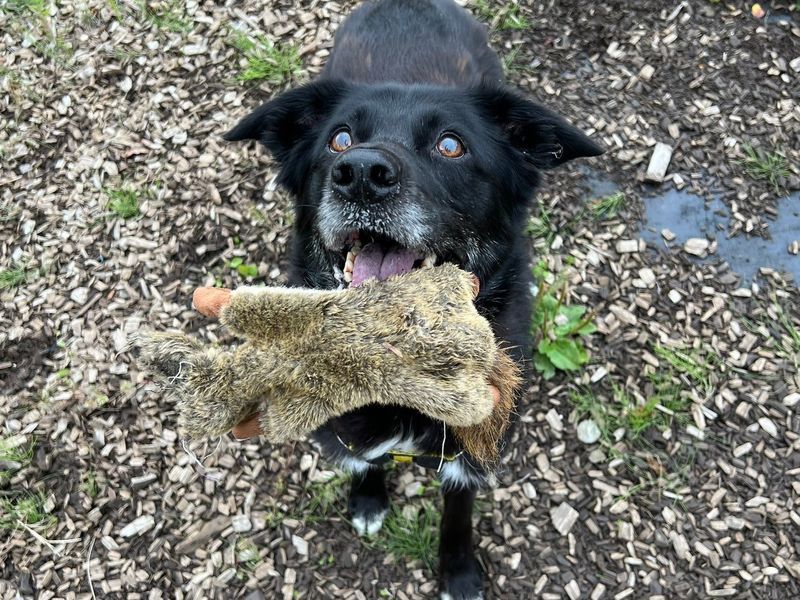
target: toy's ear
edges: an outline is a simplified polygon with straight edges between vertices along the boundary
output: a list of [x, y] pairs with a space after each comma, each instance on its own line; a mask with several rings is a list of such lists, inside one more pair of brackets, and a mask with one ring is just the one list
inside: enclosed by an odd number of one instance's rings
[[523, 97], [519, 94], [503, 88], [497, 89], [480, 89], [474, 93], [474, 98], [479, 108], [492, 120], [498, 124], [513, 147], [521, 152], [527, 162], [539, 169], [551, 169], [575, 158], [597, 156], [605, 151], [584, 133], [554, 112]]
[[321, 80], [288, 91], [267, 102], [242, 119], [236, 126], [223, 136], [227, 141], [256, 140], [263, 144], [279, 162], [286, 162], [293, 148], [303, 139], [310, 134], [323, 122], [349, 89], [348, 84], [337, 80]]

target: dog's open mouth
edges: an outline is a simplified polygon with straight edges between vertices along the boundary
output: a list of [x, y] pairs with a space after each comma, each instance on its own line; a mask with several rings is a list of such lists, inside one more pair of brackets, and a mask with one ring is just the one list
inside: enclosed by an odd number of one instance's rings
[[393, 276], [407, 273], [414, 269], [434, 267], [437, 263], [436, 254], [405, 248], [386, 236], [365, 232], [357, 232], [349, 235], [344, 248], [338, 256], [338, 265], [334, 261], [334, 275], [345, 286], [356, 287], [371, 279], [383, 281]]

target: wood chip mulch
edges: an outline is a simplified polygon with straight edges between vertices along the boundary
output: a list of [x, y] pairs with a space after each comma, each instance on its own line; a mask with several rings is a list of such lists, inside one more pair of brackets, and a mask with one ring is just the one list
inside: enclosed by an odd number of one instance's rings
[[[22, 282], [0, 290], [0, 598], [378, 598], [433, 598], [437, 579], [422, 561], [396, 556], [356, 537], [345, 518], [344, 483], [306, 442], [278, 447], [227, 440], [186, 450], [175, 430], [175, 413], [137, 369], [127, 342], [140, 327], [179, 328], [216, 340], [227, 333], [190, 310], [191, 291], [199, 285], [244, 283], [230, 259], [257, 266], [259, 283], [282, 284], [292, 219], [289, 198], [275, 187], [273, 163], [260, 148], [223, 143], [221, 133], [279, 87], [239, 82], [242, 55], [231, 43], [232, 31], [261, 31], [277, 43], [297, 46], [304, 70], [288, 86], [313, 77], [325, 62], [335, 29], [353, 2], [73, 2], [39, 3], [9, 0], [0, 11], [0, 271], [21, 270]], [[491, 598], [800, 598], [800, 337], [797, 283], [765, 266], [756, 282], [745, 281], [721, 260], [701, 262], [678, 246], [664, 250], [641, 241], [641, 197], [654, 190], [643, 178], [657, 141], [674, 148], [665, 183], [733, 204], [729, 234], [766, 236], [779, 197], [769, 182], [751, 179], [741, 164], [745, 145], [783, 153], [790, 168], [779, 184], [787, 191], [800, 190], [800, 14], [794, 3], [775, 2], [761, 21], [742, 2], [521, 2], [526, 28], [492, 33], [515, 85], [589, 130], [610, 149], [589, 168], [616, 182], [628, 199], [618, 215], [599, 220], [586, 213], [587, 171], [577, 166], [548, 174], [540, 196], [554, 236], [531, 245], [551, 271], [569, 273], [570, 300], [594, 309], [599, 331], [590, 337], [591, 364], [577, 374], [533, 383], [498, 486], [481, 495], [476, 539]], [[684, 412], [636, 439], [623, 428], [606, 440], [586, 445], [577, 438], [575, 396], [588, 393], [610, 407], [623, 395], [645, 404], [659, 375], [678, 385]], [[390, 490], [400, 506], [440, 502], [428, 472], [400, 467], [390, 475]], [[140, 214], [124, 220], [108, 207], [110, 196], [119, 189], [135, 190]], [[657, 348], [675, 349], [708, 368], [675, 370]], [[12, 519], [13, 507], [33, 497], [40, 515], [27, 523]], [[509, 3], [489, 2], [495, 14]]]

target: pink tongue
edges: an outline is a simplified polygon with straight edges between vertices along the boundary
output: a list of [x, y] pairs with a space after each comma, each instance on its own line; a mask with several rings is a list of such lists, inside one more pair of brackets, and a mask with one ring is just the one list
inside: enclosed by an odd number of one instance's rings
[[410, 272], [419, 254], [403, 248], [395, 248], [385, 252], [381, 245], [372, 243], [365, 246], [355, 258], [354, 263], [351, 287], [356, 287], [368, 279], [375, 278], [382, 282], [392, 276]]

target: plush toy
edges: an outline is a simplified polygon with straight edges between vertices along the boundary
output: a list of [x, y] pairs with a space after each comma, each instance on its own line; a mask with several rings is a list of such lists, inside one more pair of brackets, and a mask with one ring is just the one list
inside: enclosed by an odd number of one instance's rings
[[498, 457], [498, 444], [509, 422], [520, 377], [515, 363], [497, 346], [490, 325], [474, 308], [477, 279], [452, 265], [441, 265], [338, 291], [272, 287], [242, 287], [232, 292], [219, 311], [220, 322], [246, 341], [235, 349], [203, 344], [181, 333], [147, 333], [138, 339], [142, 363], [160, 376], [166, 389], [177, 399], [180, 430], [189, 438], [199, 438], [220, 435], [258, 411], [261, 431], [273, 443], [301, 438], [335, 417], [371, 403], [407, 406], [449, 425], [466, 451], [484, 464]]

